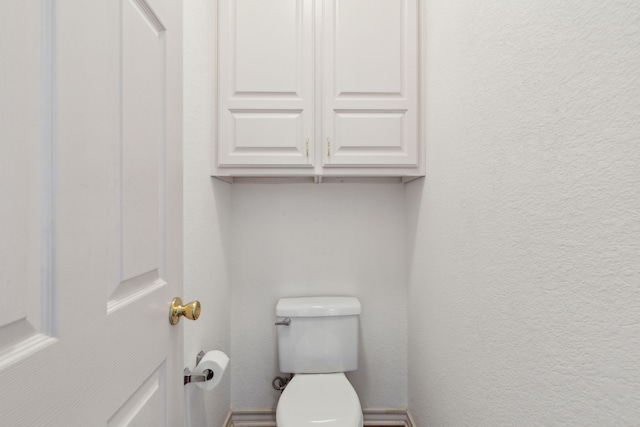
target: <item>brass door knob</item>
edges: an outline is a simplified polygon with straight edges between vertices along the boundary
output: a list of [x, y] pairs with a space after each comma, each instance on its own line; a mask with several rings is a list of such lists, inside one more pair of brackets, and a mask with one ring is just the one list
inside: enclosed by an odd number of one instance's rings
[[201, 305], [199, 301], [193, 301], [186, 304], [182, 306], [182, 301], [178, 296], [172, 300], [170, 309], [169, 318], [170, 324], [175, 325], [180, 321], [180, 317], [183, 316], [191, 320], [197, 320], [200, 314], [201, 310]]

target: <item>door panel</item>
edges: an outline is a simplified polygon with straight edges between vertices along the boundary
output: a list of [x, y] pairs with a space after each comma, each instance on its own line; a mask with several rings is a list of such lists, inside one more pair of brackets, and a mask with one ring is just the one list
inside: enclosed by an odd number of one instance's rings
[[181, 294], [182, 285], [181, 28], [181, 2], [173, 0], [66, 1], [27, 0], [7, 3], [0, 19], [0, 184], [3, 196], [0, 202], [0, 287], [5, 303], [0, 320], [0, 425], [58, 426], [141, 425], [182, 425], [182, 328], [170, 326], [167, 317], [171, 297]]
[[[313, 167], [313, 153], [308, 147], [307, 139], [313, 140], [313, 3], [305, 0], [284, 0], [276, 2], [266, 2], [262, 0], [220, 0], [219, 5], [219, 53], [220, 65], [218, 91], [219, 98], [218, 111], [219, 124], [217, 162], [218, 167], [252, 166], [270, 166]], [[254, 126], [267, 131], [263, 136]]]
[[235, 32], [231, 37], [233, 41], [234, 56], [233, 71], [230, 77], [234, 83], [232, 88], [233, 92], [232, 98], [242, 95], [274, 94], [296, 98], [302, 97], [302, 83], [299, 65], [302, 60], [300, 46], [304, 36], [300, 20], [303, 19], [300, 2], [284, 1], [274, 2], [234, 0], [230, 4], [230, 13]]
[[418, 162], [417, 89], [418, 76], [417, 25], [417, 0], [377, 0], [374, 8], [368, 0], [327, 0], [324, 19], [323, 45], [324, 49], [323, 87], [324, 97], [323, 126], [324, 166], [363, 166], [416, 167]]
[[117, 412], [111, 417], [107, 423], [107, 427], [140, 427], [159, 426], [163, 425], [164, 417], [163, 404], [166, 402], [163, 396], [166, 392], [165, 367], [164, 363], [158, 370], [154, 371], [152, 375], [143, 382], [143, 383]]
[[367, 96], [393, 96], [400, 97], [406, 95], [404, 89], [405, 79], [403, 58], [406, 54], [405, 35], [407, 30], [404, 15], [407, 1], [377, 1], [373, 7], [369, 0], [350, 1], [336, 1], [332, 17], [326, 17], [334, 23], [334, 44], [327, 47], [334, 49], [335, 71], [335, 94], [336, 98], [362, 95]]
[[[337, 110], [334, 117], [335, 149], [345, 155], [350, 151], [355, 155], [359, 154], [357, 149], [373, 147], [390, 152], [402, 152], [406, 147], [406, 142], [404, 136], [405, 122], [405, 111], [381, 111], [369, 110], [365, 112], [356, 112], [349, 110]], [[349, 146], [343, 147], [339, 144], [343, 141], [349, 141]]]
[[51, 335], [54, 328], [52, 316], [52, 294], [55, 289], [52, 277], [50, 234], [52, 215], [52, 143], [50, 132], [52, 110], [50, 93], [51, 47], [47, 40], [51, 35], [52, 28], [46, 5], [36, 2], [17, 5], [11, 14], [3, 13], [0, 19], [0, 52], [2, 77], [0, 81], [0, 142], [0, 181], [2, 185], [2, 200], [0, 204], [0, 288], [5, 303], [0, 313], [0, 367], [12, 361], [14, 357], [35, 351], [52, 342]]
[[121, 167], [122, 209], [122, 280], [128, 280], [150, 272], [158, 273], [161, 250], [160, 236], [163, 205], [159, 199], [165, 191], [160, 178], [164, 175], [164, 130], [162, 124], [165, 109], [163, 88], [164, 80], [164, 27], [151, 9], [141, 7], [142, 0], [134, 1], [123, 1], [122, 20], [122, 163]]
[[118, 60], [121, 72], [119, 114], [120, 142], [117, 162], [119, 184], [115, 201], [120, 204], [118, 225], [120, 238], [118, 242], [120, 273], [109, 302], [110, 308], [118, 305], [118, 301], [140, 292], [150, 291], [167, 283], [162, 276], [165, 253], [162, 232], [165, 227], [164, 220], [165, 194], [165, 131], [162, 125], [165, 114], [164, 94], [165, 68], [165, 27], [150, 7], [139, 0], [122, 1], [121, 20], [122, 43]]

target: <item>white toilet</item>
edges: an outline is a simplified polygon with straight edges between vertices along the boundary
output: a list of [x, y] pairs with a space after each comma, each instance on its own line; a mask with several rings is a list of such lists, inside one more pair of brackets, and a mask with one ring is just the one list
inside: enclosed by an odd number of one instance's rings
[[361, 309], [359, 300], [354, 297], [305, 297], [280, 299], [276, 307], [279, 362], [281, 372], [296, 374], [283, 391], [277, 406], [276, 417], [277, 427], [363, 427], [363, 415], [359, 399], [354, 389], [343, 372], [356, 370], [358, 362], [358, 319]]

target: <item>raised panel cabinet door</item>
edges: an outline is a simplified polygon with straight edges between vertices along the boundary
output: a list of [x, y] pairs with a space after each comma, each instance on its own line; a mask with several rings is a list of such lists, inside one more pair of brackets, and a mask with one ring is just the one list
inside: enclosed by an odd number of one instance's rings
[[418, 140], [418, 0], [325, 0], [323, 31], [323, 71], [322, 75], [323, 97], [323, 167], [417, 167], [419, 147]]
[[23, 0], [4, 3], [0, 19], [0, 256], [0, 294], [4, 299], [0, 317], [0, 426], [58, 427], [83, 426], [183, 426], [182, 325], [170, 326], [168, 316], [171, 298], [182, 294], [182, 0]]
[[275, 2], [260, 0], [220, 0], [218, 12], [219, 27], [218, 40], [219, 73], [218, 78], [218, 138], [216, 160], [216, 167], [314, 167], [313, 131], [313, 2], [306, 0], [279, 0]]

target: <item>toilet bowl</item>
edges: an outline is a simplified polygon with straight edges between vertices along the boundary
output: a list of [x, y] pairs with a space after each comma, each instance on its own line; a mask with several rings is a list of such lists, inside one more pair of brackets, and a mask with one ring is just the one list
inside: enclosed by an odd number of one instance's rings
[[279, 299], [276, 309], [279, 365], [281, 372], [295, 374], [281, 395], [276, 411], [277, 427], [363, 427], [363, 415], [359, 399], [355, 390], [343, 372], [356, 371], [358, 364], [358, 346], [359, 316], [361, 312], [360, 302], [354, 297], [304, 297]]
[[277, 405], [276, 417], [277, 427], [363, 427], [363, 417], [359, 399], [354, 389], [343, 373], [332, 373], [330, 374], [296, 374], [285, 389]]

